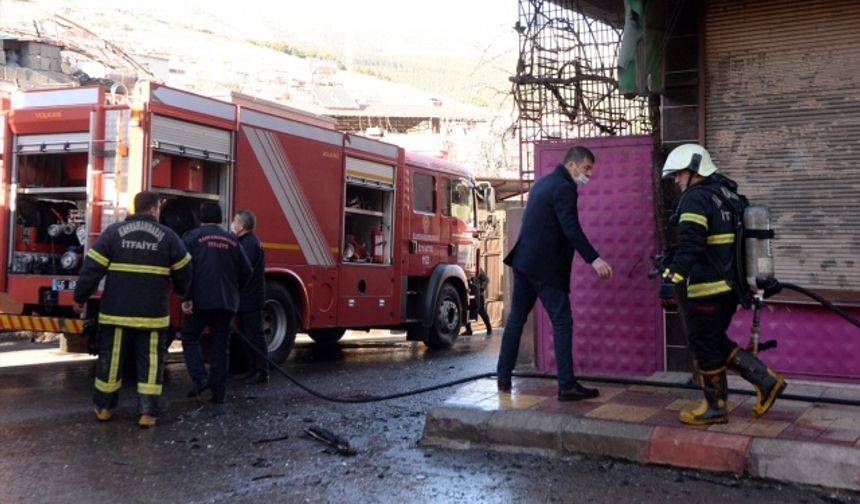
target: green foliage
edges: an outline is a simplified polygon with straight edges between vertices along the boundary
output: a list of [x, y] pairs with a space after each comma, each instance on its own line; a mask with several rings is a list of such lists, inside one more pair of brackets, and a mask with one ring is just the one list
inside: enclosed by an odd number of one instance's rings
[[[506, 77], [512, 74], [516, 56], [511, 55], [488, 62], [482, 62], [475, 58], [455, 57], [410, 56], [398, 54], [386, 54], [378, 53], [358, 53], [353, 56], [350, 70], [384, 80], [408, 84], [418, 89], [444, 97], [449, 97], [465, 103], [495, 108], [500, 107], [502, 102], [509, 95], [510, 85]], [[330, 49], [300, 47], [285, 41], [262, 41], [256, 40], [250, 42], [256, 45], [273, 49], [297, 57], [309, 59], [313, 58], [334, 61], [340, 70], [346, 70], [345, 62], [337, 53]]]
[[251, 44], [275, 50], [296, 57], [306, 59], [319, 59], [323, 60], [334, 61], [340, 70], [346, 70], [345, 66], [342, 60], [334, 54], [324, 50], [304, 48], [292, 45], [284, 41], [268, 41], [250, 40]]
[[382, 79], [409, 84], [416, 88], [467, 103], [483, 106], [498, 107], [510, 88], [507, 78], [511, 71], [501, 66], [501, 62], [482, 64], [474, 59], [462, 58], [448, 58], [421, 56], [378, 54], [357, 54], [353, 59], [353, 70]]

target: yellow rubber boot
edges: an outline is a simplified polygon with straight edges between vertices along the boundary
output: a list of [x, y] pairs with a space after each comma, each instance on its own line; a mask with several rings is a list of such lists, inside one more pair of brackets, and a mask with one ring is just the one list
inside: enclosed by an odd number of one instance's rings
[[710, 371], [700, 370], [700, 385], [702, 386], [705, 398], [698, 407], [681, 411], [679, 419], [682, 423], [693, 425], [722, 424], [728, 422], [727, 399], [727, 388], [726, 367]]
[[736, 348], [729, 357], [728, 366], [753, 385], [756, 393], [756, 403], [752, 410], [753, 416], [759, 417], [765, 414], [771, 407], [777, 398], [787, 387], [784, 379], [781, 375], [770, 369], [754, 355], [740, 348]]

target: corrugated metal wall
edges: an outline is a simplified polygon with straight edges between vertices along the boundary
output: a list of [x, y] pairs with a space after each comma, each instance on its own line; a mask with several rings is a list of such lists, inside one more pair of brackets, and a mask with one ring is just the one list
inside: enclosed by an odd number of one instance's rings
[[778, 278], [814, 288], [860, 291], [860, 0], [760, 0], [756, 1], [712, 0], [707, 3], [706, 32], [706, 144], [720, 169], [741, 184], [741, 191], [754, 201], [770, 205], [778, 235], [775, 249]]

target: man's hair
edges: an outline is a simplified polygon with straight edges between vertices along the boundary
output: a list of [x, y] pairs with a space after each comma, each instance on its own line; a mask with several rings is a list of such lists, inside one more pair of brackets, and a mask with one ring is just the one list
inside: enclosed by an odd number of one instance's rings
[[255, 227], [256, 217], [252, 211], [244, 209], [237, 209], [235, 214], [243, 228], [248, 231], [253, 231]]
[[135, 213], [146, 213], [159, 207], [161, 199], [160, 195], [151, 191], [143, 191], [134, 196], [134, 205]]
[[564, 158], [563, 164], [566, 164], [572, 161], [578, 165], [583, 159], [587, 159], [594, 164], [595, 158], [593, 153], [586, 147], [579, 145], [573, 145], [567, 152]]

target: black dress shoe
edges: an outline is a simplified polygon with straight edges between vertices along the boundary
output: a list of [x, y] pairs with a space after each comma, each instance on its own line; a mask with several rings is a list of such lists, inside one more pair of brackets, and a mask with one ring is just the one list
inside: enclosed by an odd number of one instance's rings
[[267, 384], [269, 381], [269, 376], [270, 375], [258, 372], [250, 376], [243, 381], [243, 384], [248, 385], [263, 384]]
[[189, 391], [186, 396], [188, 398], [199, 398], [200, 394], [205, 391], [209, 389], [209, 384], [204, 384], [198, 387], [196, 386]]
[[599, 390], [585, 387], [578, 383], [565, 390], [560, 390], [557, 397], [559, 401], [574, 401], [595, 398], [599, 396]]
[[497, 387], [498, 391], [503, 392], [511, 392], [512, 388], [512, 382], [510, 378], [497, 378]]

